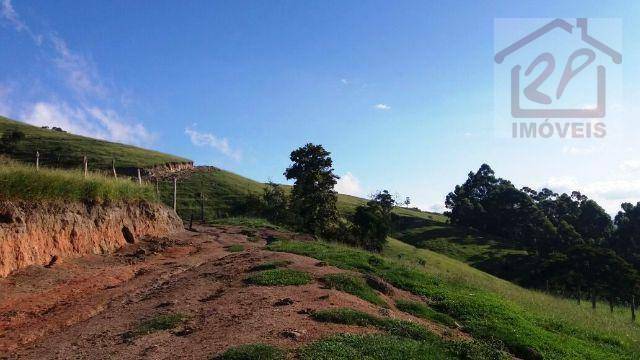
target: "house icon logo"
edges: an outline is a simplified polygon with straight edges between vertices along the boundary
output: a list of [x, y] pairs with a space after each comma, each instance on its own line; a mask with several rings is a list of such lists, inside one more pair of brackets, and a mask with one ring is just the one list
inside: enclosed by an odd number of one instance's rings
[[[498, 47], [494, 57], [496, 71], [504, 73], [501, 85], [507, 90], [499, 96], [509, 96], [500, 104], [507, 109], [499, 109], [514, 119], [580, 119], [585, 121], [585, 126], [593, 126], [592, 122], [586, 120], [601, 119], [607, 115], [608, 91], [608, 76], [611, 71], [618, 71], [622, 63], [622, 54], [616, 48], [592, 33], [590, 19], [580, 18], [573, 20], [557, 19], [549, 20], [524, 32], [519, 28], [515, 31], [513, 21], [523, 19], [512, 19], [511, 25], [499, 31], [511, 32], [507, 37], [518, 37]], [[602, 31], [603, 27], [600, 21], [597, 31]]]

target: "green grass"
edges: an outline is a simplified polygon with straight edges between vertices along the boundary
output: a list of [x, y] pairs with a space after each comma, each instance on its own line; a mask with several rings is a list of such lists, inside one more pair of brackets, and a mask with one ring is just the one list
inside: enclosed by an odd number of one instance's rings
[[351, 360], [355, 359], [386, 360], [406, 360], [458, 359], [450, 353], [439, 344], [435, 344], [399, 337], [380, 334], [368, 335], [361, 335], [341, 334], [315, 342], [301, 350], [300, 358], [306, 360]]
[[438, 340], [428, 341], [421, 341], [385, 334], [356, 335], [350, 334], [339, 334], [313, 343], [300, 351], [299, 359], [310, 360], [350, 360], [357, 359], [380, 360], [435, 360], [458, 359], [484, 360], [495, 359], [508, 359], [507, 357], [481, 344], [470, 342], [444, 343]]
[[232, 252], [239, 252], [244, 251], [244, 246], [239, 244], [234, 244], [227, 247], [227, 251]]
[[288, 269], [273, 269], [271, 270], [266, 270], [258, 272], [247, 277], [246, 281], [251, 284], [263, 286], [271, 286], [304, 285], [314, 281], [311, 275], [305, 272]]
[[387, 257], [396, 259], [402, 254], [402, 264], [420, 270], [434, 277], [452, 284], [482, 289], [495, 294], [521, 307], [525, 312], [537, 315], [542, 318], [540, 325], [544, 327], [554, 319], [574, 329], [584, 328], [593, 333], [607, 334], [606, 337], [614, 339], [623, 343], [636, 351], [640, 351], [640, 324], [631, 322], [628, 308], [615, 307], [612, 315], [607, 305], [600, 302], [595, 312], [586, 301], [579, 305], [573, 300], [560, 298], [538, 291], [526, 289], [481, 271], [464, 263], [435, 252], [424, 249], [420, 249], [391, 238], [387, 247], [384, 252]]
[[445, 216], [417, 217], [415, 213], [397, 218], [392, 237], [417, 247], [435, 251], [485, 270], [489, 268], [491, 264], [496, 263], [500, 258], [511, 255], [526, 254], [525, 250], [518, 248], [506, 240], [493, 236], [488, 236], [472, 229], [449, 225]]
[[251, 268], [250, 271], [255, 271], [272, 270], [274, 269], [286, 267], [292, 263], [291, 261], [287, 260], [277, 260], [273, 261], [257, 265]]
[[[637, 341], [640, 337], [637, 325], [615, 320], [616, 326], [600, 327], [590, 321], [571, 321], [570, 310], [562, 299], [555, 299], [555, 303], [563, 304], [562, 309], [552, 306], [542, 309], [527, 307], [520, 302], [488, 287], [475, 287], [474, 283], [494, 281], [509, 284], [479, 271], [457, 261], [435, 253], [431, 259], [426, 259], [426, 266], [417, 265], [408, 255], [401, 261], [395, 260], [399, 249], [394, 250], [391, 257], [379, 257], [368, 252], [340, 245], [317, 242], [280, 241], [269, 246], [271, 250], [295, 253], [312, 257], [341, 268], [372, 273], [397, 287], [432, 299], [436, 310], [446, 314], [462, 324], [475, 339], [489, 342], [500, 341], [512, 354], [525, 359], [533, 359], [538, 354], [544, 358], [555, 359], [634, 359], [639, 352]], [[396, 241], [392, 246], [402, 246], [423, 252], [427, 252]], [[512, 290], [517, 288], [524, 294], [534, 293], [511, 284]], [[434, 259], [444, 262], [446, 266], [438, 265]]]
[[392, 335], [397, 336], [404, 337], [416, 340], [434, 340], [439, 338], [419, 324], [407, 321], [394, 319], [377, 317], [364, 312], [346, 308], [333, 309], [315, 311], [312, 315], [313, 319], [317, 321], [324, 322], [348, 325], [367, 326], [372, 326], [385, 331]]
[[0, 164], [0, 199], [16, 199], [33, 201], [52, 200], [86, 202], [106, 202], [138, 200], [156, 201], [154, 190], [150, 187], [145, 185], [141, 186], [134, 182], [126, 179], [114, 179], [90, 173], [86, 179], [80, 171], [41, 169], [37, 172], [35, 167], [9, 163]]
[[186, 320], [187, 316], [180, 314], [165, 314], [163, 315], [159, 315], [141, 323], [137, 327], [133, 333], [136, 336], [141, 336], [150, 334], [154, 332], [174, 329]]
[[250, 344], [246, 345], [243, 345], [231, 348], [227, 350], [222, 354], [213, 358], [217, 360], [283, 360], [287, 357], [284, 351], [272, 346], [264, 344]]
[[191, 160], [180, 157], [127, 145], [94, 139], [76, 135], [44, 129], [8, 119], [0, 116], [0, 137], [5, 131], [16, 130], [25, 133], [25, 139], [15, 145], [11, 154], [6, 154], [14, 159], [31, 164], [35, 163], [36, 150], [40, 152], [40, 165], [50, 167], [81, 168], [84, 155], [88, 157], [90, 170], [106, 170], [111, 169], [113, 159], [116, 158], [116, 167], [123, 168], [145, 168], [168, 163], [184, 163]]
[[396, 306], [399, 310], [413, 315], [421, 318], [431, 320], [455, 329], [456, 325], [455, 320], [448, 315], [437, 311], [431, 308], [425, 304], [420, 302], [405, 300], [396, 300]]
[[383, 306], [388, 306], [365, 281], [359, 276], [347, 273], [339, 273], [337, 274], [330, 274], [326, 275], [322, 278], [322, 282], [329, 288], [336, 289], [351, 294], [376, 305]]
[[301, 351], [301, 358], [342, 359], [370, 358], [375, 359], [479, 359], [502, 359], [506, 357], [502, 349], [494, 349], [485, 343], [470, 341], [446, 341], [419, 324], [402, 320], [377, 317], [360, 311], [346, 308], [333, 309], [316, 311], [311, 316], [317, 321], [377, 328], [387, 333], [383, 335], [369, 335], [365, 336], [345, 335], [335, 336], [315, 343]]

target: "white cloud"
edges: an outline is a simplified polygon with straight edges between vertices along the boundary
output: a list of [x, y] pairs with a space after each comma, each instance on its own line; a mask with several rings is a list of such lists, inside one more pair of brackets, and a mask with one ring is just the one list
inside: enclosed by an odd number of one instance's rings
[[348, 172], [339, 178], [337, 182], [335, 189], [338, 193], [351, 195], [354, 196], [362, 196], [364, 192], [361, 186], [359, 179], [350, 172]]
[[640, 170], [640, 160], [624, 160], [620, 165], [620, 169], [624, 172], [630, 173], [631, 172], [636, 172]]
[[340, 79], [340, 80], [342, 84], [347, 85], [350, 83], [347, 79], [344, 78]]
[[120, 118], [115, 111], [96, 107], [87, 108], [81, 107], [72, 107], [65, 103], [39, 102], [28, 105], [21, 115], [25, 122], [37, 126], [59, 127], [71, 133], [111, 141], [139, 145], [150, 145], [156, 137], [142, 125], [138, 123], [132, 123]]
[[390, 110], [391, 108], [390, 106], [382, 103], [380, 103], [373, 106], [373, 107], [378, 110], [384, 110], [382, 111]]
[[443, 213], [447, 210], [444, 204], [442, 203], [438, 203], [436, 204], [432, 204], [432, 205], [428, 207], [428, 211], [438, 213]]
[[13, 7], [11, 0], [3, 0], [0, 4], [0, 14], [1, 18], [5, 19], [17, 32], [25, 32], [31, 36], [35, 43], [39, 46], [42, 42], [42, 36], [34, 34], [24, 21], [20, 17]]
[[104, 128], [108, 135], [108, 139], [116, 141], [134, 144], [150, 144], [154, 142], [156, 136], [148, 131], [141, 123], [132, 123], [121, 118], [115, 110], [107, 109], [103, 109], [93, 106], [84, 110], [95, 119], [99, 121], [100, 125]]
[[608, 213], [615, 214], [620, 208], [621, 203], [626, 202], [635, 203], [640, 201], [640, 179], [620, 180], [605, 180], [586, 183], [582, 183], [571, 177], [552, 177], [538, 188], [546, 187], [558, 193], [566, 193], [570, 194], [573, 191], [578, 191], [599, 203]]
[[56, 35], [51, 33], [50, 39], [56, 54], [53, 62], [65, 77], [65, 79], [70, 88], [81, 96], [90, 95], [105, 96], [106, 90], [101, 81], [97, 71], [92, 63], [83, 56], [69, 49], [65, 41]]
[[193, 145], [200, 146], [208, 146], [217, 150], [233, 159], [239, 161], [242, 157], [241, 152], [237, 150], [232, 149], [229, 144], [228, 140], [225, 138], [220, 138], [215, 135], [211, 133], [203, 133], [199, 132], [192, 128], [188, 127], [185, 129], [185, 133], [189, 138]]
[[577, 146], [564, 146], [562, 151], [564, 154], [576, 156], [590, 155], [595, 153], [601, 150], [603, 148], [600, 146], [596, 147], [596, 146], [581, 147]]

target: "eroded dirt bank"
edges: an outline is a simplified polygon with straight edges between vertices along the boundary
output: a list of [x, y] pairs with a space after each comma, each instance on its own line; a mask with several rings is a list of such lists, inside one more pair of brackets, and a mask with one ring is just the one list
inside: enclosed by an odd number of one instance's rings
[[169, 234], [182, 229], [182, 222], [174, 212], [162, 205], [143, 202], [123, 204], [99, 205], [76, 203], [35, 203], [19, 201], [0, 201], [0, 277], [6, 276], [13, 271], [33, 264], [44, 265], [57, 261], [88, 254], [102, 254], [111, 252], [144, 236], [160, 236]]

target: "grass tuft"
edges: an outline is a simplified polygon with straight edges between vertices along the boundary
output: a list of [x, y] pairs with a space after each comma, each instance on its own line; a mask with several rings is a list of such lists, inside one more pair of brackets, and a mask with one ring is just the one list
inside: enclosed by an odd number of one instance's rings
[[434, 321], [447, 326], [453, 328], [457, 327], [455, 320], [451, 317], [449, 315], [438, 312], [423, 303], [419, 302], [404, 300], [396, 300], [396, 305], [399, 310], [413, 315], [421, 318]]
[[175, 328], [187, 319], [187, 316], [182, 314], [177, 313], [175, 314], [167, 314], [159, 315], [141, 323], [137, 327], [133, 333], [133, 335], [138, 336], [147, 335], [157, 331], [169, 330]]
[[213, 358], [216, 360], [281, 360], [285, 359], [285, 353], [284, 351], [272, 346], [258, 343], [259, 344], [251, 344], [234, 347], [227, 350], [222, 354]]
[[347, 308], [332, 309], [315, 311], [311, 316], [318, 321], [348, 325], [367, 326], [372, 326], [386, 331], [392, 335], [409, 338], [416, 340], [430, 340], [437, 336], [430, 332], [421, 325], [407, 321], [392, 319], [382, 318], [359, 311]]
[[387, 306], [386, 302], [380, 298], [372, 288], [359, 276], [347, 273], [339, 273], [335, 274], [330, 274], [326, 275], [322, 278], [322, 282], [329, 288], [336, 289], [356, 296], [364, 300], [380, 306]]
[[246, 278], [246, 283], [263, 286], [273, 286], [302, 285], [310, 283], [313, 279], [311, 275], [305, 272], [288, 269], [273, 269], [271, 270], [266, 270], [253, 274]]
[[225, 249], [230, 252], [240, 252], [244, 250], [244, 246], [239, 244], [234, 244], [229, 246]]
[[269, 270], [286, 267], [292, 263], [291, 261], [287, 260], [276, 260], [274, 261], [273, 261], [257, 265], [251, 268], [250, 271], [258, 271]]

